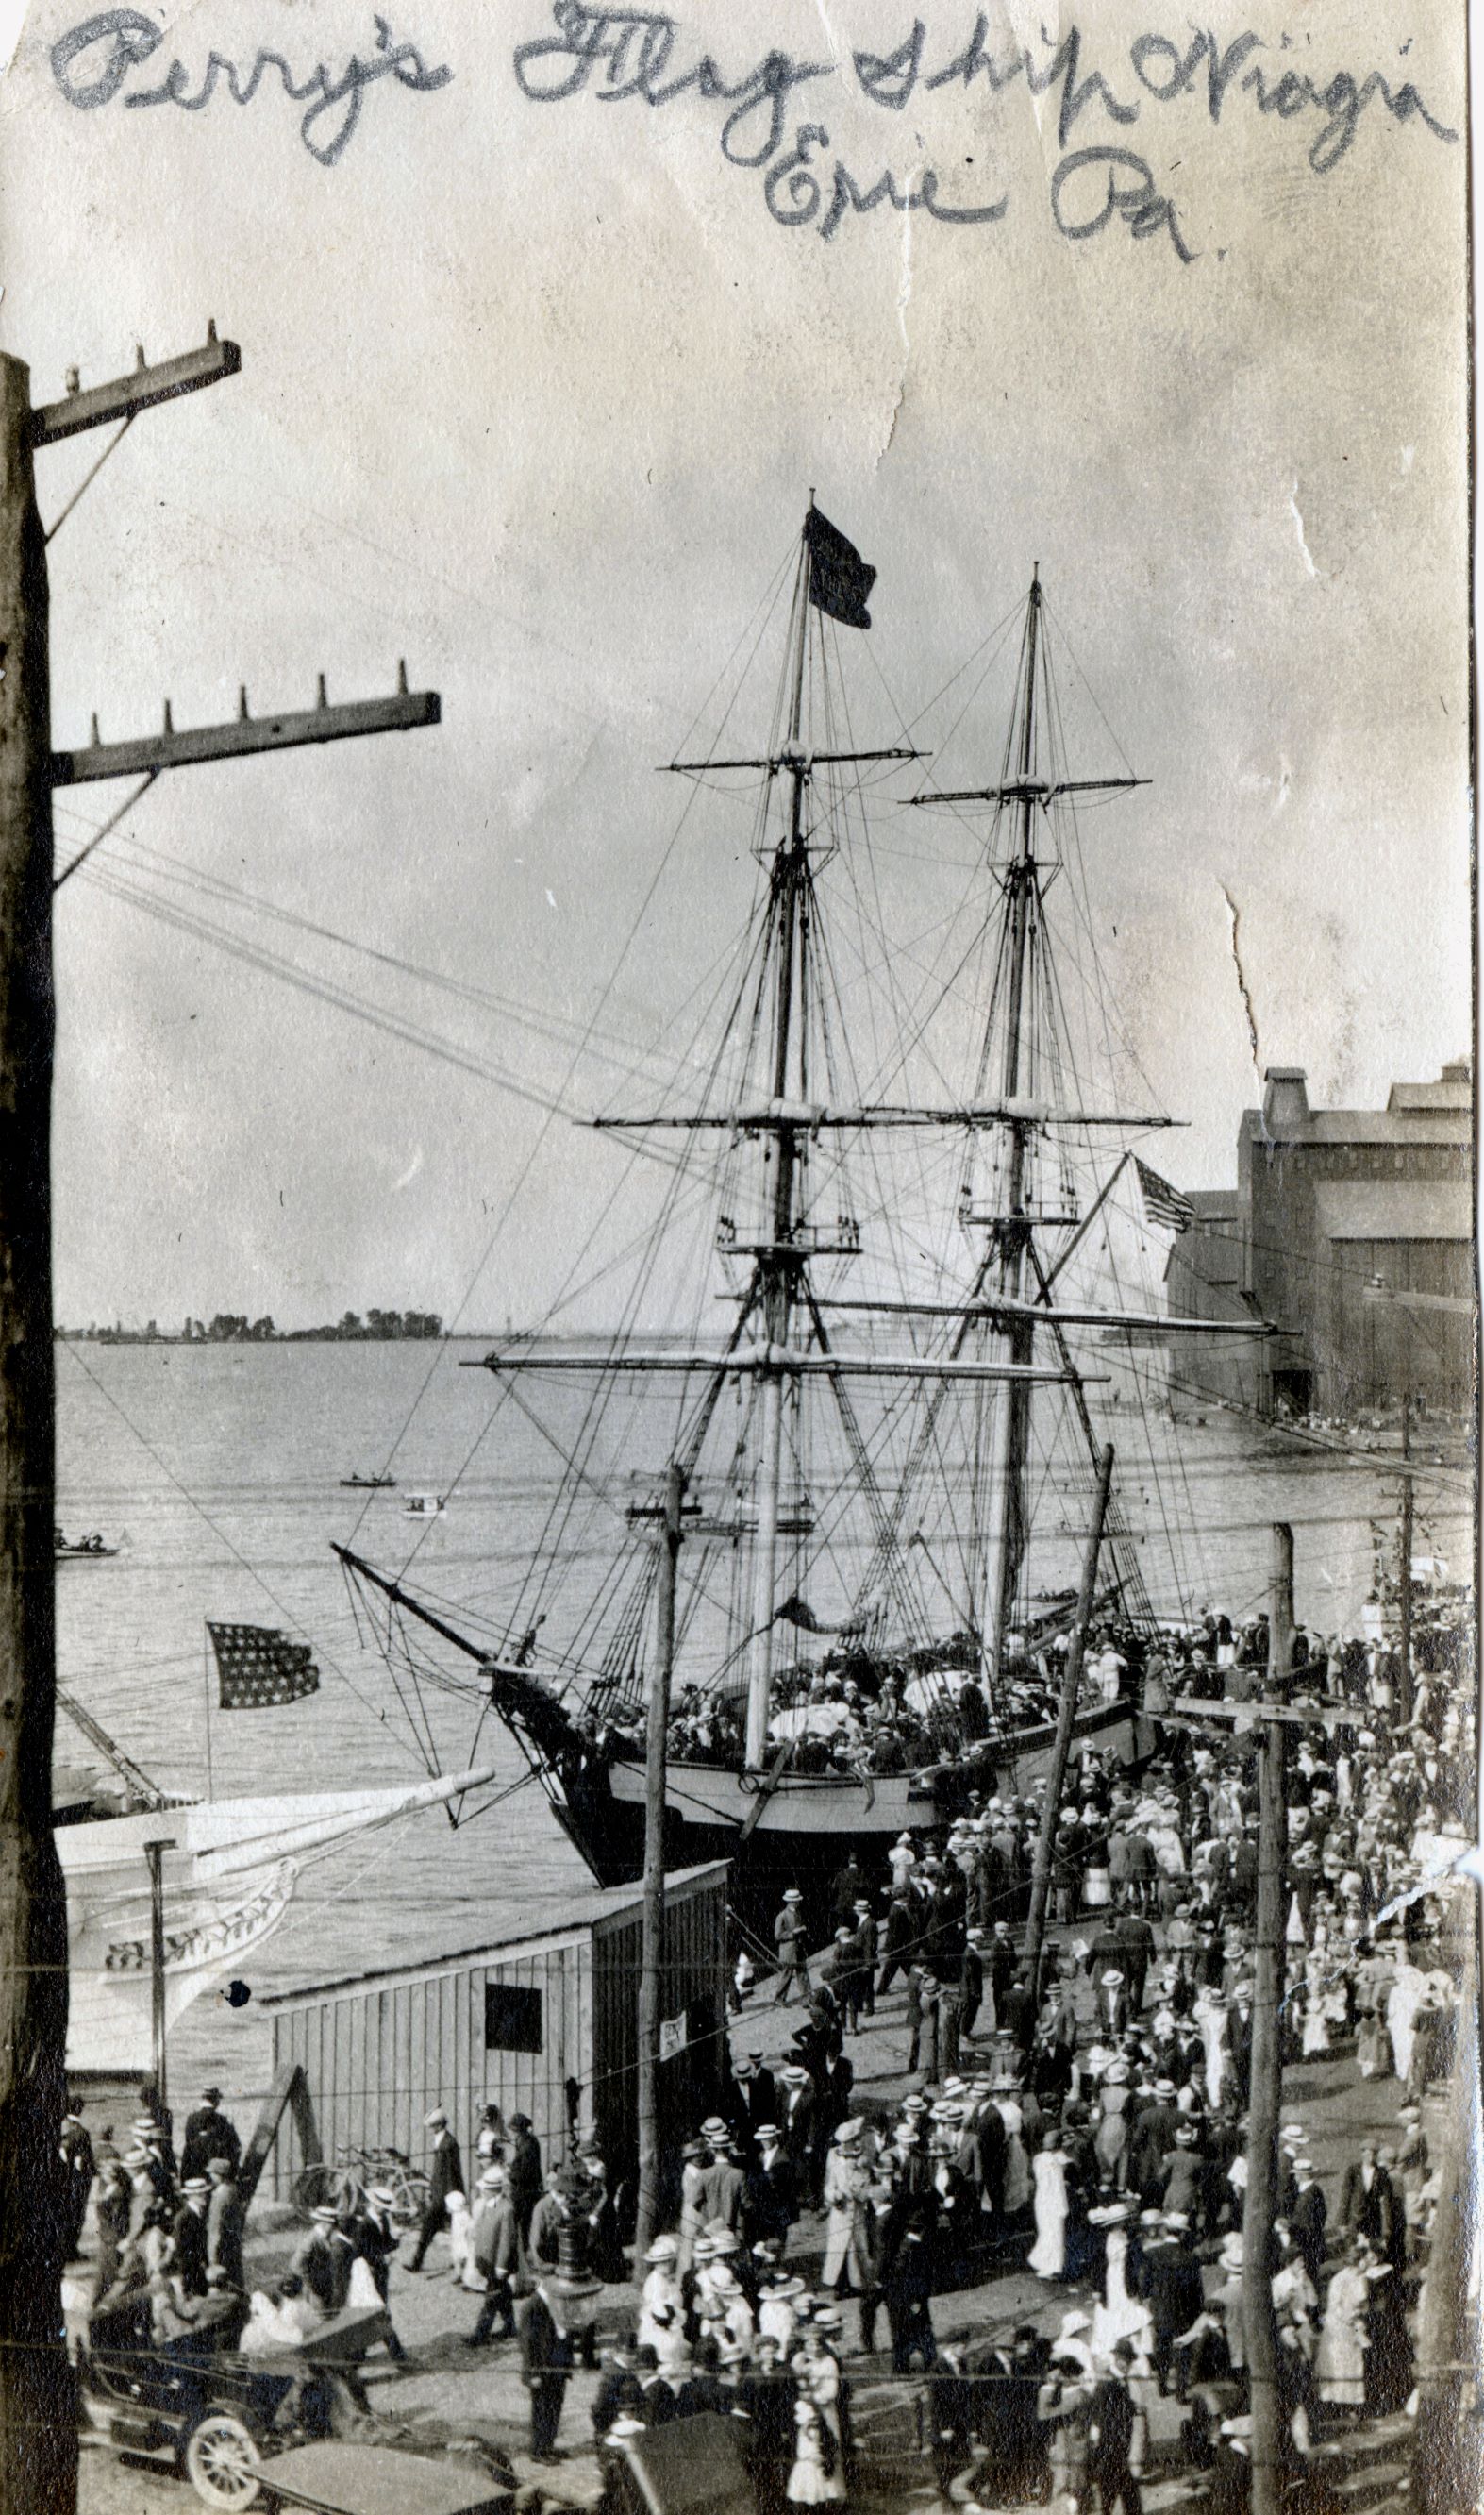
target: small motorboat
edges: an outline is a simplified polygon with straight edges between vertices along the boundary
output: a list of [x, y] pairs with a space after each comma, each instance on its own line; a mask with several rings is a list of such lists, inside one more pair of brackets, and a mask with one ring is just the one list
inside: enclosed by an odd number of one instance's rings
[[386, 1489], [394, 1489], [396, 1480], [389, 1473], [366, 1474], [354, 1472], [340, 1479], [341, 1489], [372, 1491]]
[[118, 1554], [119, 1546], [106, 1544], [101, 1533], [93, 1533], [69, 1539], [60, 1527], [55, 1530], [54, 1553], [57, 1561], [94, 1561], [112, 1558]]
[[441, 1513], [445, 1507], [445, 1497], [434, 1493], [409, 1494], [404, 1505], [405, 1515], [428, 1517]]

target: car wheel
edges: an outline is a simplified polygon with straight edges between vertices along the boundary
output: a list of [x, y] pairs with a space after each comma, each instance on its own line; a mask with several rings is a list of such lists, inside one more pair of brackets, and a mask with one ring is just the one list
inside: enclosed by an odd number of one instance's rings
[[210, 2409], [189, 2431], [183, 2446], [184, 2470], [201, 2503], [214, 2510], [249, 2509], [260, 2501], [261, 2454], [258, 2434], [248, 2420], [232, 2410]]

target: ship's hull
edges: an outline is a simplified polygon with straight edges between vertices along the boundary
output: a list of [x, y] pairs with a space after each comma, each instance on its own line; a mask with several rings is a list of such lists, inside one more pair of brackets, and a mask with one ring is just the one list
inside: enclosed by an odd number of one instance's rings
[[424, 1806], [438, 1804], [494, 1777], [488, 1765], [451, 1778], [401, 1788], [211, 1801], [179, 1800], [155, 1808], [58, 1825], [55, 1836], [66, 1883], [69, 1979], [68, 2070], [77, 2075], [140, 2076], [151, 2068], [153, 1999], [152, 1923], [148, 1846], [161, 1842], [166, 2032], [195, 2000], [239, 1969], [244, 1958], [280, 1925], [289, 1906], [304, 1859]]
[[[734, 1897], [740, 1909], [757, 1912], [787, 1885], [797, 1884], [809, 1902], [853, 1851], [871, 1875], [881, 1873], [888, 1847], [904, 1830], [923, 1835], [946, 1825], [968, 1800], [964, 1768], [949, 1767], [932, 1776], [884, 1775], [862, 1780], [831, 1775], [767, 1775], [677, 1761], [666, 1769], [666, 1868], [724, 1857], [734, 1863]], [[591, 1869], [603, 1885], [631, 1882], [643, 1871], [645, 1774], [641, 1762], [618, 1761], [599, 1778], [569, 1790], [556, 1813]], [[1152, 1748], [1152, 1727], [1127, 1702], [1079, 1712], [1075, 1736], [1126, 1764], [1140, 1760]], [[1054, 1732], [1050, 1725], [1020, 1734], [996, 1767], [975, 1766], [972, 1787], [987, 1793], [1002, 1785], [1023, 1791], [1051, 1768]]]

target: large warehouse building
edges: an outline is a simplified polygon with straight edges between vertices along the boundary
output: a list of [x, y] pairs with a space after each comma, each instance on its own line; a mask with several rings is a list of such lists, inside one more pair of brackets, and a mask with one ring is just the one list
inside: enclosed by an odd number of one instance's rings
[[1302, 1068], [1268, 1068], [1262, 1107], [1245, 1111], [1238, 1135], [1236, 1187], [1193, 1195], [1194, 1220], [1175, 1243], [1166, 1277], [1171, 1313], [1249, 1324], [1270, 1320], [1282, 1334], [1251, 1340], [1191, 1339], [1173, 1360], [1180, 1383], [1197, 1393], [1268, 1412], [1318, 1413], [1340, 1418], [1397, 1406], [1408, 1387], [1424, 1407], [1457, 1411], [1471, 1405], [1474, 1320], [1469, 1315], [1390, 1299], [1411, 1293], [1466, 1301], [1472, 1294], [1472, 1081], [1466, 1060], [1447, 1065], [1436, 1083], [1394, 1085], [1383, 1111], [1311, 1108]]

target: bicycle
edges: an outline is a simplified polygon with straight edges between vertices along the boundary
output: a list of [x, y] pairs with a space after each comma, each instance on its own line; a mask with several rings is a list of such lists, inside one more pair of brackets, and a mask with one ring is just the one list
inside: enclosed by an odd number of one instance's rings
[[307, 2217], [315, 2207], [328, 2206], [347, 2214], [360, 2206], [369, 2187], [379, 2184], [393, 2195], [390, 2215], [396, 2226], [406, 2228], [420, 2221], [429, 2205], [431, 2186], [428, 2174], [412, 2165], [406, 2154], [392, 2147], [365, 2148], [347, 2142], [336, 2147], [335, 2163], [321, 2162], [303, 2168], [291, 2186], [294, 2205]]

